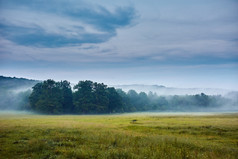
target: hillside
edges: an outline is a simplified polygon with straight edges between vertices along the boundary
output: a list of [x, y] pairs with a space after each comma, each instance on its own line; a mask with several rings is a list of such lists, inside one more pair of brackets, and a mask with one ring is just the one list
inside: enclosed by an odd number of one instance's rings
[[13, 110], [19, 109], [23, 109], [27, 107], [28, 105], [28, 97], [31, 92], [31, 88], [37, 83], [40, 81], [35, 80], [31, 80], [23, 78], [9, 77], [0, 76], [0, 110], [11, 109], [15, 109]]
[[12, 90], [21, 89], [25, 88], [26, 89], [30, 88], [35, 85], [35, 84], [39, 82], [38, 80], [33, 80], [24, 78], [8, 77], [0, 76], [0, 90]]

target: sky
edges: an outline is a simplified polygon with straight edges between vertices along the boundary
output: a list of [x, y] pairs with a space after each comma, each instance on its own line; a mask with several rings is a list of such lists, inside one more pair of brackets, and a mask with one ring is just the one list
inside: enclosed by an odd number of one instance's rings
[[238, 0], [148, 0], [122, 0], [118, 1], [104, 0], [21, 0], [0, 0], [0, 75], [20, 77], [42, 80], [51, 79], [58, 80], [68, 80], [74, 84], [81, 80], [91, 80], [97, 82], [102, 82], [109, 85], [130, 84], [155, 84], [169, 87], [190, 88], [220, 88], [238, 90]]

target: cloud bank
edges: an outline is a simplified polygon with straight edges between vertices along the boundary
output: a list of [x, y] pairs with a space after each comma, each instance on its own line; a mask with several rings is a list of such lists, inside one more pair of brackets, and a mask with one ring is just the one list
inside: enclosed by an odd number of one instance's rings
[[22, 46], [47, 47], [61, 47], [95, 43], [100, 43], [105, 42], [116, 35], [116, 29], [130, 25], [136, 17], [136, 13], [134, 8], [130, 7], [117, 7], [112, 11], [110, 11], [106, 8], [100, 5], [95, 5], [81, 1], [68, 1], [64, 0], [52, 1], [46, 1], [38, 0], [34, 1], [28, 0], [18, 1], [11, 0], [7, 1], [1, 1], [0, 30], [0, 36]]
[[128, 0], [113, 1], [109, 0], [49, 0], [0, 0], [0, 72], [6, 76], [14, 76], [41, 79], [51, 78], [56, 79], [67, 79], [73, 81], [89, 79], [112, 84], [161, 84], [173, 87], [204, 87], [233, 88], [238, 89], [237, 79], [238, 71], [238, 1], [234, 0], [179, 0], [170, 0], [166, 1], [152, 0], [148, 1]]

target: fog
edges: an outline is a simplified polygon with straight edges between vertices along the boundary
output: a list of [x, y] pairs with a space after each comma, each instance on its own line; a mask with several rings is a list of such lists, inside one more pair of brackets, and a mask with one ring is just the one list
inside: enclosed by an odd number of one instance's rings
[[112, 85], [113, 87], [118, 88], [119, 88], [125, 91], [134, 90], [138, 92], [142, 92], [149, 93], [150, 91], [155, 93], [158, 95], [163, 95], [161, 96], [168, 95], [193, 95], [197, 94], [204, 93], [208, 95], [225, 95], [233, 90], [214, 88], [183, 88], [167, 87], [160, 85], [147, 85], [137, 84], [133, 84], [131, 85]]
[[121, 115], [127, 115], [136, 116], [140, 115], [151, 116], [201, 116], [218, 115], [235, 114], [237, 114], [237, 112], [229, 111], [222, 112], [224, 111], [219, 112], [215, 111], [216, 112], [211, 111], [203, 112], [172, 112], [166, 111], [168, 112], [144, 112], [128, 113], [124, 113]]
[[[218, 115], [235, 114], [237, 114], [238, 112], [238, 110], [234, 111], [230, 111], [226, 110], [225, 111], [221, 110], [214, 110], [210, 109], [212, 110], [202, 111], [176, 111], [178, 112], [172, 111], [161, 111], [163, 112], [156, 111], [138, 112], [128, 113], [124, 113], [106, 114], [100, 114], [101, 115], [123, 115], [128, 116], [126, 115], [135, 116], [172, 116], [201, 116]], [[0, 117], [4, 115], [5, 117], [5, 115], [9, 116], [14, 115], [41, 115], [41, 114], [30, 111], [16, 110], [0, 110]], [[74, 114], [65, 114], [68, 115], [76, 115]], [[94, 114], [94, 115], [98, 115], [98, 114]], [[87, 115], [86, 113], [85, 115]]]
[[29, 106], [29, 104], [28, 99], [34, 85], [40, 81], [26, 79], [24, 78], [8, 77], [0, 76], [0, 110], [26, 110]]
[[[206, 105], [206, 100], [204, 104], [202, 103], [204, 99], [200, 99], [199, 100], [200, 96], [197, 97], [192, 95], [158, 95], [151, 92], [147, 94], [148, 98], [148, 102], [153, 110], [144, 112], [149, 113], [159, 113], [166, 114], [177, 113], [181, 112], [191, 114], [196, 113], [210, 113], [208, 112], [225, 113], [238, 112], [238, 92], [230, 92], [222, 96], [218, 95], [209, 96], [209, 104]], [[0, 110], [2, 110], [4, 114], [20, 114], [29, 113], [23, 110], [28, 110], [29, 106], [29, 97], [31, 93], [31, 87], [22, 87], [22, 88], [6, 90], [1, 92], [0, 97]], [[144, 99], [130, 99], [132, 103], [135, 102], [135, 105], [140, 105], [139, 101]], [[138, 91], [138, 98], [140, 93]], [[202, 105], [197, 105], [200, 104]]]
[[26, 115], [37, 114], [35, 113], [30, 111], [16, 110], [0, 110], [0, 115]]
[[[238, 112], [238, 92], [233, 91], [228, 93], [224, 95], [207, 95], [203, 93], [188, 95], [159, 95], [155, 92], [149, 92], [146, 98], [146, 94], [143, 94], [143, 92], [138, 92], [131, 90], [129, 90], [127, 94], [128, 94], [130, 102], [132, 103], [132, 106], [135, 106], [137, 110], [142, 111], [147, 109], [148, 111], [153, 112]], [[148, 109], [149, 106], [149, 111]]]
[[28, 99], [30, 95], [31, 91], [31, 87], [23, 87], [25, 88], [13, 89], [1, 91], [0, 98], [0, 110], [24, 110], [28, 108], [29, 107], [29, 103]]
[[[174, 113], [183, 112], [187, 113], [191, 112], [195, 113], [196, 112], [200, 113], [205, 112], [238, 112], [238, 91], [233, 91], [221, 89], [213, 89], [209, 88], [205, 89], [199, 88], [173, 88], [157, 85], [119, 85], [113, 87], [117, 88], [121, 88], [123, 90], [118, 92], [123, 99], [124, 105], [124, 112], [128, 112], [167, 113], [176, 112]], [[21, 78], [17, 78], [5, 77], [1, 76], [0, 85], [0, 110], [3, 110], [5, 114], [11, 112], [15, 114], [18, 113], [14, 111], [20, 111], [19, 114], [24, 113], [25, 110], [30, 110], [29, 97], [32, 91], [32, 87], [39, 81], [25, 79]], [[71, 84], [72, 88], [75, 84]], [[136, 90], [131, 92], [128, 90]]]

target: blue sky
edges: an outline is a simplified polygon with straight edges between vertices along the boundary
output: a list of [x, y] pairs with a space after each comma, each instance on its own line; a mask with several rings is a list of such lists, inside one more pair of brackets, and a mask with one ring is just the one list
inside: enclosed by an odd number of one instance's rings
[[84, 1], [80, 0], [20, 0], [0, 0], [0, 69], [1, 75], [23, 77], [43, 80], [49, 78], [57, 80], [66, 79], [74, 83], [78, 81], [87, 79], [108, 84], [155, 84], [173, 87], [183, 87], [222, 88], [238, 90], [238, 0], [169, 0], [165, 1], [159, 0], [144, 1], [140, 0], [122, 0], [118, 1], [104, 0], [95, 1], [91, 0]]

